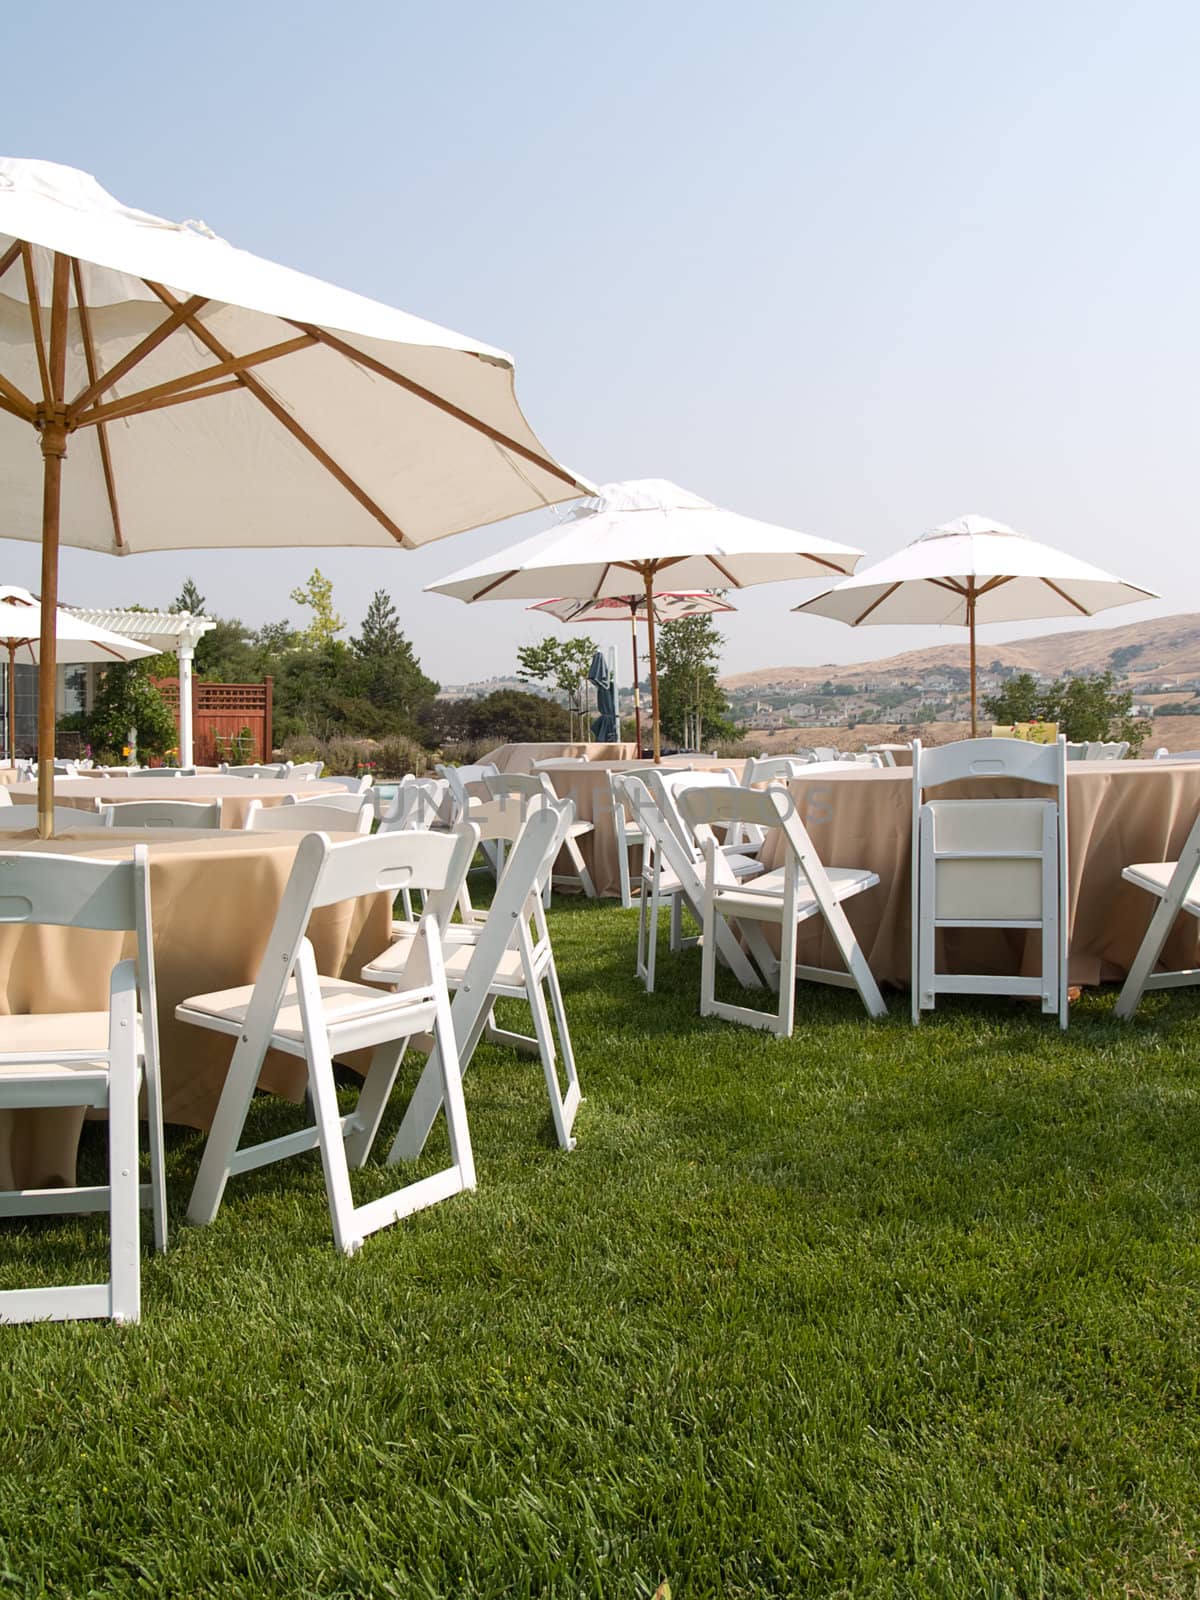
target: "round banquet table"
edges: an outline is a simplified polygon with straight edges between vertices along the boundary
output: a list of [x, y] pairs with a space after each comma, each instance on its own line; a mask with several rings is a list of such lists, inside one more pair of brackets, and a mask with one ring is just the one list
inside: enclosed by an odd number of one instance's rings
[[[221, 825], [223, 829], [241, 829], [250, 801], [257, 799], [264, 805], [277, 805], [290, 795], [300, 799], [317, 799], [335, 793], [346, 793], [343, 786], [319, 780], [263, 779], [254, 780], [217, 774], [192, 778], [114, 777], [57, 778], [55, 785], [55, 807], [93, 810], [97, 801], [103, 804], [148, 800], [173, 800], [210, 803], [219, 800], [221, 804]], [[37, 804], [37, 783], [10, 784], [9, 791], [13, 804]]]
[[[101, 859], [121, 859], [139, 842], [148, 845], [165, 1121], [205, 1130], [210, 1127], [233, 1049], [231, 1039], [176, 1022], [175, 1007], [189, 996], [254, 982], [301, 834], [133, 829], [66, 831], [52, 841], [40, 841], [32, 831], [0, 836], [0, 854], [13, 851], [85, 855]], [[135, 953], [132, 934], [0, 923], [0, 1014], [107, 1009], [112, 966]], [[0, 1113], [0, 1188], [72, 1184], [83, 1108]], [[321, 973], [352, 978], [390, 942], [391, 896], [382, 894], [318, 909], [308, 929]], [[298, 1102], [304, 1094], [306, 1069], [295, 1058], [272, 1052], [265, 1063], [258, 1085]]]
[[[1133, 863], [1176, 859], [1200, 808], [1200, 763], [1135, 761], [1068, 762], [1069, 971], [1071, 983], [1087, 985], [1124, 978], [1154, 911], [1151, 897], [1122, 880], [1122, 868]], [[798, 776], [787, 784], [821, 860], [828, 866], [869, 868], [880, 877], [880, 885], [846, 902], [846, 912], [877, 980], [908, 986], [910, 974], [911, 827], [912, 769], [849, 767], [843, 772], [825, 772], [810, 781]], [[946, 930], [945, 960], [951, 969], [1006, 972], [1038, 969], [1037, 936], [999, 930]], [[797, 962], [838, 968], [841, 959], [819, 918], [800, 925]], [[944, 797], [1038, 795], [1046, 790], [1011, 780], [979, 779], [939, 790]], [[1171, 967], [1192, 967], [1198, 964], [1196, 920], [1182, 917], [1163, 954]], [[768, 839], [762, 855], [768, 867], [780, 864], [782, 853], [778, 836]]]
[[[576, 820], [593, 822], [593, 832], [580, 837], [578, 843], [599, 898], [620, 896], [618, 844], [608, 784], [608, 774], [638, 769], [648, 763], [633, 761], [588, 761], [586, 765], [549, 765], [541, 769], [549, 779], [559, 798], [573, 800], [576, 810]], [[740, 777], [743, 761], [698, 756], [664, 757], [663, 769], [730, 770]], [[564, 873], [570, 870], [568, 864], [561, 864]]]
[[590, 761], [632, 759], [636, 757], [636, 747], [633, 743], [559, 742], [542, 742], [538, 743], [506, 743], [479, 757], [481, 764], [494, 764], [502, 774], [528, 774], [533, 771], [535, 763], [554, 758], [578, 758]]

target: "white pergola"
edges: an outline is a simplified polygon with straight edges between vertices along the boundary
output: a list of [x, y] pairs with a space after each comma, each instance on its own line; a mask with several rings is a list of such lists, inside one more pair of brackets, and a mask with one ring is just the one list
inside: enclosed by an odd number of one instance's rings
[[194, 649], [201, 637], [217, 625], [213, 620], [186, 612], [161, 612], [115, 609], [68, 607], [71, 612], [93, 626], [105, 628], [110, 632], [142, 642], [161, 652], [176, 654], [178, 663], [179, 697], [180, 766], [193, 765], [193, 742], [192, 687]]

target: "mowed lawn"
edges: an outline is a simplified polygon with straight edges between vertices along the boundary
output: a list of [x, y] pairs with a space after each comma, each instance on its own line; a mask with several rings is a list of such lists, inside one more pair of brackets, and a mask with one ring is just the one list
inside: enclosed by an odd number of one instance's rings
[[[1112, 1022], [1112, 992], [1083, 998], [1066, 1037], [1028, 1006], [954, 1001], [915, 1031], [900, 995], [887, 1022], [869, 1024], [851, 993], [805, 989], [790, 1043], [698, 1016], [699, 954], [660, 953], [660, 993], [648, 998], [632, 976], [634, 914], [560, 899], [551, 919], [586, 1096], [570, 1156], [554, 1147], [537, 1061], [482, 1047], [466, 1082], [480, 1187], [370, 1239], [354, 1261], [334, 1255], [315, 1155], [233, 1181], [214, 1227], [177, 1230], [168, 1256], [145, 1261], [142, 1326], [70, 1325], [0, 1329], [0, 1596], [651, 1596], [666, 1580], [672, 1596], [1171, 1597], [1200, 1595], [1200, 1000], [1185, 992], [1150, 997], [1132, 1026]], [[0, 1284], [51, 1271], [76, 1280], [102, 1266], [105, 1225], [98, 1220], [0, 1228]], [[170, 1137], [174, 1214], [181, 1219], [201, 1142], [178, 1129]], [[296, 1125], [297, 1109], [259, 1099], [253, 1115], [257, 1136]], [[355, 1177], [362, 1198], [390, 1186], [381, 1165]], [[104, 1147], [89, 1128], [84, 1153], [93, 1165]], [[445, 1153], [440, 1124], [427, 1163]]]

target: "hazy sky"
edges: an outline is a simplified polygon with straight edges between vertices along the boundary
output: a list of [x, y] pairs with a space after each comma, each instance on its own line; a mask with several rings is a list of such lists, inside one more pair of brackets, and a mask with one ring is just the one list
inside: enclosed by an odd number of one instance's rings
[[[124, 202], [175, 218], [199, 217], [230, 241], [513, 351], [521, 405], [550, 450], [593, 479], [666, 476], [737, 510], [862, 546], [870, 561], [952, 516], [979, 510], [1163, 592], [1163, 603], [1108, 613], [1099, 625], [1200, 607], [1194, 484], [1200, 416], [1200, 159], [1200, 8], [1184, 3], [796, 0], [786, 3], [443, 4], [206, 0], [205, 6], [68, 4], [7, 10], [3, 152], [83, 166]], [[391, 591], [427, 670], [444, 682], [508, 671], [516, 644], [555, 628], [506, 603], [473, 606], [420, 593], [423, 585], [548, 523], [549, 513], [443, 541], [414, 554], [332, 549], [319, 555], [341, 611], [356, 625], [374, 587]], [[312, 569], [313, 553], [198, 551], [188, 557], [63, 554], [62, 597], [83, 604], [167, 604], [190, 573], [215, 611], [255, 623], [295, 613], [287, 594]], [[740, 614], [724, 619], [726, 669], [859, 658], [961, 637], [952, 630], [860, 629], [788, 614], [817, 584], [770, 586], [733, 595]], [[36, 546], [7, 545], [4, 581], [36, 582]]]

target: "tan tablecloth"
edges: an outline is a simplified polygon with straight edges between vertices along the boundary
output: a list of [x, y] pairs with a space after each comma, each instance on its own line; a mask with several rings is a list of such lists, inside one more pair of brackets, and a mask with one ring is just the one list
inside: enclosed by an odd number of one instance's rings
[[[1102, 761], [1068, 764], [1068, 871], [1070, 883], [1070, 978], [1086, 985], [1125, 976], [1154, 910], [1149, 896], [1121, 880], [1122, 868], [1135, 862], [1175, 859], [1200, 808], [1200, 763]], [[911, 825], [912, 769], [849, 768], [808, 781], [798, 776], [787, 787], [825, 865], [868, 868], [878, 874], [881, 885], [847, 901], [845, 909], [877, 979], [907, 986], [910, 972]], [[968, 958], [959, 963], [961, 970], [1038, 970], [1033, 942], [1020, 932], [946, 931], [945, 959], [953, 969], [956, 949]], [[840, 959], [819, 918], [800, 927], [799, 962], [837, 967]], [[1178, 967], [1197, 965], [1197, 923], [1184, 916], [1168, 944], [1164, 959]], [[966, 785], [947, 785], [945, 795], [1036, 795], [1047, 791], [1012, 782], [978, 780]], [[778, 845], [769, 840], [763, 856], [773, 866], [781, 859]]]
[[[231, 1040], [175, 1021], [175, 1007], [188, 996], [254, 981], [301, 834], [176, 832], [131, 830], [68, 832], [50, 842], [25, 832], [0, 837], [0, 853], [13, 850], [81, 854], [109, 860], [127, 855], [133, 842], [148, 843], [165, 1120], [207, 1130], [211, 1123], [232, 1052]], [[125, 954], [134, 954], [132, 937], [86, 930], [0, 925], [0, 1012], [6, 1014], [107, 1008], [111, 969]], [[0, 1113], [0, 1188], [72, 1182], [82, 1110]], [[391, 913], [390, 896], [382, 895], [320, 909], [308, 929], [322, 973], [357, 978], [362, 967], [389, 944]], [[259, 1085], [299, 1101], [306, 1080], [302, 1062], [274, 1054], [266, 1061]]]
[[[618, 844], [608, 786], [608, 773], [626, 771], [644, 764], [633, 761], [593, 761], [584, 766], [551, 767], [544, 770], [559, 798], [574, 800], [577, 820], [593, 822], [593, 833], [579, 837], [579, 846], [599, 897], [619, 897]], [[667, 769], [693, 768], [703, 770], [729, 768], [740, 775], [741, 761], [698, 757], [664, 758], [662, 765]], [[557, 866], [563, 874], [572, 871], [565, 855]], [[632, 871], [639, 868], [638, 854], [634, 852]]]
[[[63, 779], [55, 783], [55, 806], [93, 810], [97, 799], [103, 804], [148, 800], [174, 800], [210, 803], [220, 799], [222, 829], [241, 829], [250, 801], [257, 798], [264, 806], [280, 804], [287, 797], [317, 799], [345, 791], [342, 786], [319, 780], [304, 781], [284, 779], [252, 780], [220, 775], [191, 778], [114, 777]], [[37, 783], [10, 785], [13, 804], [37, 804]]]
[[636, 745], [629, 743], [610, 744], [596, 743], [563, 743], [544, 742], [504, 744], [480, 758], [481, 763], [493, 763], [501, 773], [526, 774], [532, 772], [534, 763], [559, 757], [581, 758], [593, 761], [634, 760], [637, 755]]

